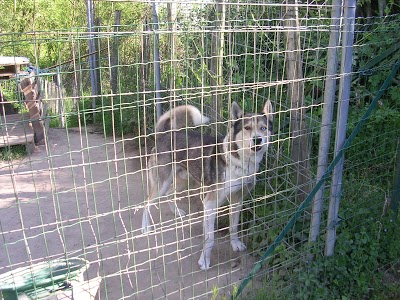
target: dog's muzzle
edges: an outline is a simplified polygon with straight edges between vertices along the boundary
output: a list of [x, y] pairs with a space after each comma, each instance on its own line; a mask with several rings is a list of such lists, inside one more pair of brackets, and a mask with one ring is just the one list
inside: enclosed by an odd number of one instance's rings
[[261, 137], [254, 137], [253, 140], [253, 146], [254, 144], [253, 149], [254, 151], [258, 151], [262, 149], [263, 143], [263, 138]]

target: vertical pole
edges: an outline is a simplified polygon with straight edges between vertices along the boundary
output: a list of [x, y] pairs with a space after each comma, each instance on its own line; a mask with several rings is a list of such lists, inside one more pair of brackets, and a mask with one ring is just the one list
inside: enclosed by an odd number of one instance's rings
[[63, 97], [61, 79], [60, 73], [60, 69], [58, 66], [57, 70], [57, 74], [56, 76], [57, 80], [56, 82], [57, 86], [57, 90], [58, 108], [58, 113], [60, 117], [60, 119], [61, 127], [64, 128], [65, 126], [65, 118], [64, 105], [64, 101]]
[[90, 73], [91, 84], [92, 96], [93, 122], [95, 122], [95, 116], [96, 100], [98, 93], [98, 81], [96, 67], [96, 48], [94, 36], [93, 31], [94, 33], [94, 13], [93, 0], [87, 0], [87, 11], [88, 33], [89, 59]]
[[176, 23], [177, 11], [177, 3], [171, 2], [172, 3], [167, 3], [168, 17], [169, 42], [170, 48], [170, 58], [171, 62], [170, 66], [169, 83], [170, 95], [173, 105], [175, 104], [176, 98], [176, 55], [175, 46], [176, 48], [176, 38], [175, 34], [177, 27]]
[[212, 34], [211, 57], [211, 63], [210, 70], [211, 78], [210, 83], [213, 90], [211, 96], [212, 101], [211, 105], [214, 113], [210, 114], [213, 123], [215, 121], [215, 126], [216, 134], [221, 133], [222, 128], [220, 127], [223, 126], [217, 122], [221, 120], [223, 112], [222, 94], [218, 93], [218, 89], [222, 86], [223, 82], [223, 68], [224, 42], [225, 14], [225, 0], [216, 0], [216, 16], [214, 21], [216, 25], [214, 30], [215, 30]]
[[[341, 70], [341, 75], [339, 85], [339, 98], [335, 144], [334, 155], [336, 156], [343, 146], [346, 138], [346, 129], [349, 105], [351, 81], [352, 59], [353, 52], [354, 30], [356, 0], [344, 0], [343, 27], [343, 36]], [[344, 159], [344, 155], [342, 157], [336, 166], [333, 172], [332, 178], [330, 199], [327, 224], [327, 230], [325, 252], [325, 256], [332, 256], [334, 252], [335, 241], [336, 237], [336, 228], [338, 221], [338, 214], [342, 181], [342, 175]]]
[[394, 179], [394, 184], [392, 202], [392, 209], [396, 217], [398, 216], [399, 205], [400, 195], [400, 146], [400, 138], [397, 138], [397, 162]]
[[118, 38], [118, 33], [120, 22], [121, 17], [121, 13], [120, 9], [115, 11], [114, 30], [114, 36], [112, 49], [111, 64], [111, 90], [112, 94], [116, 94], [117, 93], [118, 81], [118, 72], [119, 58], [118, 51], [119, 47]]
[[153, 18], [154, 28], [153, 26], [154, 34], [154, 72], [156, 105], [157, 119], [162, 115], [161, 96], [161, 75], [160, 66], [159, 43], [159, 32], [158, 34], [159, 27], [159, 23], [157, 10], [157, 6], [156, 1], [152, 3], [153, 14]]
[[75, 41], [73, 39], [72, 44], [72, 53], [73, 63], [74, 73], [73, 92], [73, 104], [75, 108], [79, 104], [80, 100], [81, 84], [81, 65], [79, 60], [77, 64], [76, 54], [75, 54], [77, 50], [76, 47]]
[[44, 130], [43, 123], [41, 119], [41, 112], [38, 105], [38, 102], [41, 101], [41, 97], [38, 94], [36, 85], [32, 82], [34, 77], [36, 77], [35, 70], [30, 73], [31, 78], [27, 77], [21, 80], [20, 86], [21, 90], [24, 94], [25, 100], [25, 104], [29, 112], [30, 118], [35, 120], [31, 122], [34, 132], [34, 140], [35, 144], [40, 145], [45, 142], [44, 135]]
[[[328, 165], [328, 156], [330, 145], [331, 132], [336, 88], [336, 79], [338, 64], [338, 50], [340, 31], [340, 19], [342, 12], [342, 0], [333, 0], [332, 6], [331, 23], [331, 28], [330, 37], [327, 55], [327, 67], [325, 83], [324, 100], [319, 146], [318, 162], [316, 182], [320, 180], [325, 173]], [[310, 241], [315, 242], [316, 241], [320, 231], [320, 223], [323, 206], [324, 184], [323, 184], [316, 194], [313, 201], [312, 214], [310, 233]]]
[[296, 198], [302, 203], [309, 193], [311, 188], [310, 183], [309, 149], [307, 139], [306, 110], [304, 104], [304, 91], [302, 54], [301, 47], [301, 38], [299, 30], [299, 25], [298, 0], [287, 0], [285, 19], [285, 26], [290, 29], [286, 33], [287, 40], [286, 43], [286, 60], [287, 78], [289, 81], [288, 88], [288, 98], [290, 102], [291, 112], [290, 120], [292, 153], [291, 155], [296, 169], [296, 187], [297, 185]]

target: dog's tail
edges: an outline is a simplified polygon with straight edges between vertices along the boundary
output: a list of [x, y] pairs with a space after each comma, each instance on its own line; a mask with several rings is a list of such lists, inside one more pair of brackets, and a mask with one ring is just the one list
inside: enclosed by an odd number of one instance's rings
[[192, 126], [195, 126], [203, 124], [207, 124], [210, 120], [210, 118], [203, 115], [199, 110], [199, 109], [191, 105], [181, 105], [183, 106], [178, 106], [164, 113], [159, 119], [156, 126], [156, 130], [158, 133], [162, 132], [166, 132], [172, 130], [176, 130]]

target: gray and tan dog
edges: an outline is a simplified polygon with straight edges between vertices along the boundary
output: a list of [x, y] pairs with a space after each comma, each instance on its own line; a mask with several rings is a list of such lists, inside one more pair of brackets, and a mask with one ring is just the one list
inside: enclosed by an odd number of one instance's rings
[[[254, 187], [256, 182], [256, 175], [263, 157], [267, 150], [272, 130], [273, 112], [271, 102], [267, 101], [261, 114], [244, 113], [236, 102], [232, 102], [231, 117], [228, 132], [225, 137], [214, 137], [186, 128], [206, 123], [210, 120], [193, 106], [179, 106], [163, 114], [157, 123], [157, 130], [156, 145], [153, 149], [148, 164], [149, 194], [142, 220], [142, 232], [146, 234], [151, 228], [150, 205], [158, 198], [172, 193], [174, 177], [187, 178], [187, 173], [202, 187], [204, 210], [203, 228], [204, 232], [204, 246], [198, 264], [202, 270], [209, 269], [211, 252], [214, 242], [215, 223], [217, 208], [227, 201], [229, 205], [230, 223], [230, 240], [233, 251], [243, 251], [247, 247], [238, 238], [238, 226], [242, 200]], [[184, 216], [185, 212], [177, 208], [176, 204], [170, 204], [171, 209], [177, 216]]]

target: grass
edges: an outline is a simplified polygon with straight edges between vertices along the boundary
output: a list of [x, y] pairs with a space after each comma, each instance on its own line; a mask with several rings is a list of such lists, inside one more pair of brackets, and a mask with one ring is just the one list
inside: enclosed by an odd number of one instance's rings
[[25, 145], [15, 145], [13, 146], [12, 146], [0, 148], [0, 161], [4, 161], [19, 160], [25, 157], [27, 154]]

